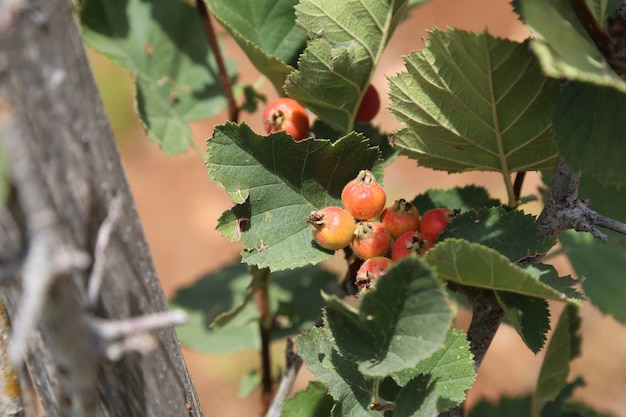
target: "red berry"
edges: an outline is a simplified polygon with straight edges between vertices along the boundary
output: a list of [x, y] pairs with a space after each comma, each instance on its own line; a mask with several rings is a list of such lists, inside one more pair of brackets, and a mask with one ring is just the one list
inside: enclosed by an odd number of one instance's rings
[[375, 87], [370, 84], [366, 90], [360, 104], [359, 108], [355, 117], [355, 121], [360, 122], [367, 122], [372, 120], [376, 116], [380, 109], [380, 98], [378, 93]]
[[459, 210], [451, 210], [447, 208], [437, 208], [426, 211], [422, 216], [420, 223], [419, 232], [427, 239], [433, 242], [435, 241], [452, 218], [458, 214]]
[[394, 264], [394, 261], [386, 257], [372, 257], [374, 258], [367, 259], [361, 266], [357, 272], [356, 279], [356, 284], [361, 292], [369, 290], [378, 278], [384, 275], [389, 267]]
[[367, 259], [379, 256], [384, 256], [388, 253], [391, 246], [392, 239], [390, 234], [380, 222], [358, 222], [354, 232], [354, 237], [352, 241], [352, 247], [357, 256], [363, 259]]
[[337, 250], [347, 247], [351, 242], [354, 236], [355, 226], [355, 221], [351, 214], [343, 208], [335, 206], [329, 206], [317, 211], [313, 211], [306, 217], [306, 221], [313, 226], [313, 239], [323, 248], [331, 250]]
[[283, 130], [293, 137], [294, 141], [298, 142], [303, 140], [309, 136], [309, 118], [305, 108], [295, 100], [290, 98], [279, 98], [268, 105], [265, 109], [263, 115], [264, 126], [267, 133], [271, 133]]
[[379, 215], [385, 206], [386, 202], [386, 194], [382, 186], [376, 182], [375, 178], [371, 172], [367, 170], [362, 170], [355, 179], [351, 181], [343, 188], [341, 196], [342, 203], [345, 209], [349, 211], [357, 220], [366, 220], [371, 219]]
[[414, 231], [409, 231], [397, 238], [392, 249], [392, 260], [398, 261], [409, 256], [413, 253], [421, 257], [430, 249], [433, 247], [433, 243], [418, 232]]
[[419, 212], [415, 206], [409, 202], [403, 199], [399, 199], [389, 206], [384, 209], [380, 216], [381, 222], [390, 233], [393, 238], [397, 238], [405, 232], [418, 230], [420, 222]]

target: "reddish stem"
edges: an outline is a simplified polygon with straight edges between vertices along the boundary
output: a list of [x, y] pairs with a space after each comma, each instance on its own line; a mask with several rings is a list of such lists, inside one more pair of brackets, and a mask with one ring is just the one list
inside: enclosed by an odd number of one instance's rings
[[224, 59], [218, 44], [217, 39], [207, 7], [204, 0], [196, 0], [196, 5], [205, 29], [209, 43], [213, 51], [218, 69], [220, 79], [228, 105], [229, 113], [229, 120], [238, 123], [239, 109], [233, 94], [231, 82], [226, 70]]

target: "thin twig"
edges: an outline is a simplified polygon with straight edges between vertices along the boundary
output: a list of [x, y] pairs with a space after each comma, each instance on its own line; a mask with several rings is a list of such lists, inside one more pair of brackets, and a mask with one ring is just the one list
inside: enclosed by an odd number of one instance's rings
[[286, 368], [275, 396], [265, 416], [266, 417], [279, 417], [282, 411], [284, 401], [290, 393], [292, 389], [299, 371], [303, 363], [302, 359], [297, 354], [294, 349], [294, 344], [291, 338], [288, 338], [285, 354], [286, 360]]
[[253, 265], [250, 269], [256, 288], [254, 296], [260, 316], [259, 321], [259, 329], [261, 340], [261, 382], [263, 409], [262, 414], [269, 408], [274, 384], [271, 372], [271, 354], [270, 349], [271, 339], [271, 335], [274, 325], [274, 317], [270, 307], [269, 294], [269, 283], [271, 278], [271, 274], [268, 268], [260, 269]]
[[107, 217], [101, 225], [97, 236], [95, 252], [95, 257], [91, 274], [89, 281], [87, 297], [88, 303], [88, 308], [94, 308], [99, 294], [103, 279], [105, 268], [106, 251], [109, 246], [109, 242], [115, 226], [122, 214], [122, 210], [123, 206], [121, 197], [117, 196], [110, 201], [110, 203]]
[[229, 113], [229, 120], [236, 123], [238, 120], [240, 110], [234, 97], [231, 82], [227, 72], [223, 56], [218, 44], [217, 39], [207, 7], [204, 0], [196, 0], [197, 9], [201, 17], [207, 36], [208, 40], [213, 52], [219, 72], [220, 79], [228, 105]]

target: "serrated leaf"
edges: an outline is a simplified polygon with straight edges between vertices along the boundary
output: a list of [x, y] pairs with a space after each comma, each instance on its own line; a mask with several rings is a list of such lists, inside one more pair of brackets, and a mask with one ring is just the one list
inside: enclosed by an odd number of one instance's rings
[[328, 392], [337, 402], [333, 410], [332, 417], [349, 417], [380, 416], [379, 412], [368, 410], [373, 394], [373, 379], [364, 377], [359, 371], [357, 364], [353, 361], [343, 357], [336, 348], [329, 329], [315, 327], [294, 339], [300, 356], [309, 370], [318, 378], [328, 386]]
[[440, 235], [439, 240], [443, 240], [449, 237], [460, 238], [489, 247], [496, 250], [514, 262], [530, 257], [545, 253], [556, 244], [556, 237], [541, 235], [537, 226], [535, 217], [518, 210], [505, 211], [502, 206], [468, 211], [455, 216]]
[[429, 375], [418, 375], [406, 384], [395, 399], [394, 417], [435, 417], [439, 415], [437, 406], [438, 398], [438, 393]]
[[559, 149], [565, 159], [573, 169], [580, 169], [587, 175], [594, 176], [602, 185], [611, 185], [619, 187], [626, 185], [626, 177], [623, 162], [626, 158], [626, 144], [623, 139], [623, 133], [626, 129], [626, 122], [622, 111], [626, 106], [626, 93], [611, 88], [588, 84], [574, 82], [567, 85], [557, 106], [554, 116], [554, 127]]
[[289, 75], [285, 84], [286, 93], [310, 109], [321, 119], [341, 132], [351, 132], [357, 110], [386, 44], [407, 8], [407, 0], [387, 0], [383, 1], [367, 0], [302, 0], [296, 7], [297, 22], [312, 39], [298, 61], [298, 70]]
[[472, 185], [462, 187], [456, 187], [446, 190], [438, 188], [431, 188], [424, 193], [415, 197], [412, 202], [422, 214], [431, 209], [440, 207], [444, 207], [452, 209], [458, 209], [462, 212], [470, 210], [501, 205], [500, 201], [490, 197], [487, 190], [483, 187]]
[[580, 319], [577, 308], [573, 306], [566, 306], [561, 315], [550, 340], [539, 375], [537, 384], [533, 398], [532, 411], [532, 417], [539, 417], [544, 406], [555, 399], [567, 384], [567, 379], [570, 369], [569, 363], [574, 355], [578, 353], [580, 348], [580, 337], [578, 334], [580, 323]]
[[285, 399], [282, 412], [280, 417], [327, 417], [330, 415], [334, 402], [327, 389], [323, 384], [317, 381], [310, 381], [305, 389], [297, 392], [293, 397]]
[[477, 403], [469, 412], [468, 417], [529, 417], [531, 411], [532, 399], [531, 395], [530, 396], [515, 398], [501, 397], [498, 403], [493, 403], [483, 400]]
[[422, 262], [415, 258], [410, 258], [402, 261], [390, 268], [384, 276], [377, 280], [375, 289], [363, 295], [358, 313], [335, 297], [327, 297], [327, 306], [324, 317], [326, 325], [331, 331], [340, 353], [347, 358], [356, 362], [361, 373], [370, 376], [382, 377], [402, 370], [414, 368], [418, 362], [430, 356], [442, 346], [453, 315], [446, 301], [446, 296], [441, 286], [432, 273]]
[[559, 277], [552, 266], [541, 264], [514, 264], [507, 258], [495, 250], [485, 246], [460, 239], [448, 238], [427, 252], [424, 258], [427, 263], [436, 269], [437, 276], [441, 279], [465, 285], [511, 292], [536, 297], [557, 300], [579, 305], [583, 299], [571, 286], [577, 282], [568, 277]]
[[331, 205], [340, 205], [340, 196], [342, 188], [363, 169], [374, 170], [378, 160], [379, 150], [369, 146], [369, 141], [360, 135], [353, 133], [333, 143], [325, 140], [306, 140], [296, 144], [288, 134], [281, 132], [265, 137], [257, 135], [245, 124], [228, 124], [216, 126], [213, 137], [207, 141], [208, 151], [207, 163], [209, 176], [215, 181], [222, 184], [238, 206], [222, 215], [218, 228], [224, 235], [239, 239], [243, 242], [242, 260], [247, 263], [277, 271], [320, 262], [330, 257], [332, 253], [321, 249], [313, 242], [311, 229], [304, 219], [310, 212]]
[[[185, 346], [195, 350], [211, 354], [223, 354], [252, 349], [259, 349], [261, 345], [258, 326], [259, 313], [254, 303], [244, 303], [245, 298], [249, 297], [251, 278], [246, 265], [238, 264], [201, 278], [189, 287], [182, 288], [177, 291], [170, 303], [171, 307], [181, 309], [188, 315], [187, 323], [176, 327], [178, 337]], [[279, 308], [287, 304], [291, 306], [291, 314], [284, 317], [285, 327], [276, 329], [271, 333], [274, 341], [304, 331], [314, 325], [319, 319], [323, 302], [319, 291], [333, 292], [336, 287], [337, 281], [335, 274], [310, 266], [290, 271], [276, 272], [272, 274], [269, 290], [271, 311], [280, 313]], [[211, 327], [211, 323], [222, 314], [229, 311], [234, 313], [226, 325], [219, 329]], [[242, 308], [233, 312], [236, 307], [243, 304]]]
[[174, 0], [158, 3], [139, 0], [89, 0], [82, 11], [81, 20], [84, 38], [88, 45], [125, 67], [135, 78], [136, 108], [149, 137], [159, 145], [165, 153], [174, 154], [186, 151], [193, 142], [188, 125], [191, 121], [211, 117], [223, 109], [226, 103], [218, 76], [217, 67], [198, 13], [192, 5], [182, 0]]
[[[530, 46], [539, 59], [543, 71], [546, 75], [558, 79], [565, 79], [581, 81], [614, 88], [626, 93], [626, 84], [610, 67], [603, 56], [589, 36], [576, 15], [570, 1], [564, 0], [521, 0], [521, 11], [525, 24], [534, 35]], [[613, 12], [617, 4], [616, 0], [589, 0], [590, 9], [599, 22], [599, 27], [603, 27], [604, 20], [608, 14]]]
[[498, 302], [503, 309], [508, 322], [513, 326], [524, 342], [532, 352], [536, 354], [542, 349], [546, 339], [546, 334], [550, 329], [550, 312], [547, 301], [540, 298], [532, 297], [506, 292], [496, 292], [495, 294]]
[[406, 385], [411, 379], [420, 374], [430, 374], [435, 385], [435, 389], [439, 398], [437, 408], [440, 413], [462, 403], [465, 399], [465, 392], [470, 388], [476, 377], [476, 373], [473, 368], [474, 361], [470, 349], [469, 343], [464, 332], [460, 330], [450, 329], [447, 334], [443, 347], [436, 352], [430, 357], [422, 361], [414, 368], [395, 375], [394, 379], [401, 385]]
[[558, 84], [542, 75], [535, 60], [527, 53], [525, 44], [493, 37], [485, 32], [477, 34], [454, 29], [445, 32], [437, 29], [430, 32], [425, 48], [404, 58], [407, 71], [389, 79], [391, 88], [391, 110], [404, 128], [394, 134], [395, 144], [400, 153], [419, 160], [420, 165], [451, 172], [478, 170], [501, 172], [506, 178], [514, 171], [549, 169], [554, 168], [557, 152], [551, 128], [551, 116], [558, 97]]
[[278, 92], [282, 94], [282, 86], [287, 76], [294, 70], [293, 66], [299, 54], [304, 47], [307, 37], [296, 25], [294, 6], [298, 4], [298, 0], [257, 0], [253, 1], [245, 0], [205, 0], [214, 16], [235, 40], [246, 54], [256, 69], [264, 75], [271, 81]]

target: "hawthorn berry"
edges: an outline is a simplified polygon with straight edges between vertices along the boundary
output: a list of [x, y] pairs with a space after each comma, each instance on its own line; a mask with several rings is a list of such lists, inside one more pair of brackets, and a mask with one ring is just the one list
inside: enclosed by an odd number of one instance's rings
[[356, 220], [369, 220], [379, 215], [385, 207], [386, 201], [386, 194], [382, 186], [376, 182], [374, 175], [369, 170], [361, 170], [356, 178], [347, 183], [342, 191], [341, 200], [344, 208], [350, 212]]
[[453, 210], [446, 208], [435, 208], [425, 212], [422, 216], [418, 230], [425, 238], [433, 242], [436, 240], [443, 230], [451, 220], [451, 219], [459, 213], [459, 210]]
[[352, 248], [357, 256], [363, 259], [367, 259], [379, 256], [384, 256], [388, 253], [391, 246], [392, 240], [391, 236], [385, 227], [380, 222], [370, 221], [357, 222], [354, 232], [354, 237], [352, 241]]
[[280, 98], [268, 104], [263, 113], [263, 120], [265, 129], [267, 133], [279, 132], [283, 130], [293, 137], [294, 142], [299, 142], [305, 139], [309, 136], [309, 118], [305, 108], [295, 100], [290, 98]]
[[384, 275], [389, 267], [395, 263], [391, 258], [379, 256], [368, 259], [363, 263], [357, 272], [356, 277], [356, 284], [360, 292], [362, 292], [370, 289], [377, 279]]
[[405, 232], [418, 230], [420, 219], [418, 209], [412, 204], [404, 199], [399, 199], [383, 210], [380, 216], [381, 222], [390, 233], [393, 238], [397, 238]]
[[371, 83], [366, 90], [362, 99], [356, 115], [355, 117], [355, 121], [360, 122], [369, 122], [376, 116], [380, 109], [381, 104], [379, 95], [375, 87]]
[[433, 247], [432, 241], [427, 239], [420, 233], [416, 231], [409, 231], [397, 238], [392, 248], [391, 257], [392, 261], [398, 261], [409, 256], [412, 252], [421, 257], [430, 249]]
[[306, 216], [306, 220], [313, 228], [313, 237], [317, 244], [323, 248], [331, 250], [336, 250], [344, 248], [348, 246], [354, 238], [355, 224], [354, 218], [348, 211], [340, 207], [334, 206], [329, 206], [313, 212]]

